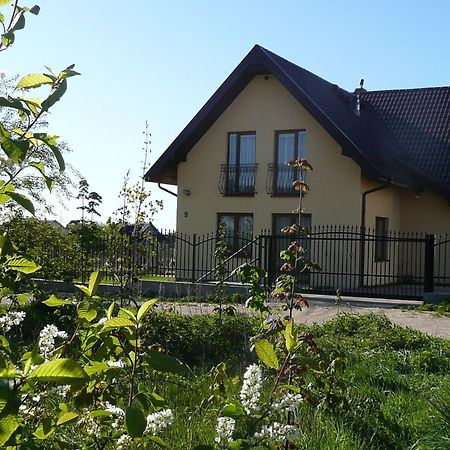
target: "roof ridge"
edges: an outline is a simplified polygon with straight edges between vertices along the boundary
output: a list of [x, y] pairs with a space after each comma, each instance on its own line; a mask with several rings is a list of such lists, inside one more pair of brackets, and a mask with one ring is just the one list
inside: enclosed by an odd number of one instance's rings
[[367, 91], [362, 93], [362, 95], [371, 94], [369, 93], [386, 92], [396, 92], [413, 91], [434, 90], [446, 89], [450, 89], [450, 86], [430, 86], [428, 87], [410, 88], [390, 89], [371, 90], [367, 90]]

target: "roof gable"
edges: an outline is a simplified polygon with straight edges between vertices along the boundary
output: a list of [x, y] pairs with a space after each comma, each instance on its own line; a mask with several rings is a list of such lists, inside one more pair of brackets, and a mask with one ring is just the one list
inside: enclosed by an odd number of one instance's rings
[[[361, 115], [354, 114], [356, 96], [306, 70], [259, 46], [255, 45], [247, 55], [144, 176], [146, 180], [171, 184], [177, 184], [177, 163], [186, 160], [186, 155], [252, 79], [257, 74], [272, 74], [287, 89], [342, 147], [344, 154], [351, 157], [368, 176], [390, 179], [412, 186], [428, 183], [450, 198], [450, 185], [446, 176], [435, 179], [433, 174], [428, 171], [430, 165], [429, 160], [435, 158], [435, 152], [441, 155], [435, 160], [444, 159], [442, 147], [434, 146], [428, 157], [421, 160], [429, 163], [417, 167], [416, 159], [420, 152], [420, 144], [413, 148], [405, 146], [413, 136], [412, 132], [398, 134], [395, 120], [386, 120], [395, 116], [389, 115], [383, 95], [376, 96], [369, 92], [361, 95]], [[444, 119], [436, 127], [446, 127], [447, 133], [450, 129], [449, 125]], [[447, 109], [447, 121], [450, 121], [450, 114]], [[430, 164], [436, 168], [438, 163], [434, 162]], [[407, 109], [414, 115], [414, 108]]]

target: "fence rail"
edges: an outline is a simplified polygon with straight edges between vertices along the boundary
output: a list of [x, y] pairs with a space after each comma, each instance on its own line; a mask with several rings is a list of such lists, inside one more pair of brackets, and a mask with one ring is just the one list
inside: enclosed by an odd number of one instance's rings
[[[338, 288], [344, 294], [376, 297], [421, 298], [424, 291], [450, 286], [450, 237], [446, 235], [437, 236], [420, 233], [389, 232], [378, 236], [374, 230], [351, 226], [333, 226], [314, 226], [307, 235], [297, 236], [306, 253], [306, 258], [320, 266], [322, 270], [311, 272], [304, 270], [299, 278], [303, 290], [313, 293], [323, 293], [334, 294]], [[38, 262], [44, 265], [56, 262], [55, 258], [67, 266], [65, 277], [71, 279], [86, 278], [91, 271], [102, 271], [105, 277], [113, 281], [126, 274], [132, 274], [141, 279], [187, 280], [193, 282], [210, 282], [215, 280], [218, 261], [214, 255], [218, 237], [216, 233], [200, 235], [171, 232], [164, 232], [146, 239], [137, 239], [127, 235], [109, 236], [81, 246], [78, 253], [69, 257], [57, 248], [46, 249], [45, 258]], [[258, 235], [244, 235], [239, 237], [245, 248], [229, 254], [225, 259], [226, 281], [239, 283], [240, 279], [231, 272], [242, 263], [250, 263], [264, 268], [268, 272], [267, 283], [272, 286], [279, 272], [282, 262], [278, 253], [289, 246], [291, 237], [263, 231]]]

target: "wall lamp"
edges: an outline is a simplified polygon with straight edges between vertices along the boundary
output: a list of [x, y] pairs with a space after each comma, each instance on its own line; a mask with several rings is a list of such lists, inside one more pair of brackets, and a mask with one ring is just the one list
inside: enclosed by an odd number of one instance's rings
[[191, 195], [191, 191], [188, 189], [183, 189], [183, 194], [187, 196], [190, 196]]

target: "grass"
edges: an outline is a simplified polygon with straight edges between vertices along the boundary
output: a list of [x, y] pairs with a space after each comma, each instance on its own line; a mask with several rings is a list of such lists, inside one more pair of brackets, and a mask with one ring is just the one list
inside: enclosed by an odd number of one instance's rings
[[[299, 422], [303, 433], [297, 444], [302, 449], [325, 449], [348, 450], [393, 449], [435, 450], [450, 449], [450, 341], [429, 337], [415, 331], [394, 326], [386, 318], [372, 315], [362, 316], [344, 314], [321, 326], [314, 326], [306, 329], [314, 334], [319, 345], [332, 358], [339, 358], [343, 364], [336, 370], [335, 376], [340, 385], [340, 394], [346, 400], [340, 408], [317, 408], [313, 404], [305, 403], [301, 412]], [[178, 412], [174, 426], [167, 430], [165, 438], [178, 449], [190, 449], [196, 445], [213, 442], [215, 422], [219, 410], [224, 401], [216, 397], [207, 405], [201, 401], [211, 396], [211, 380], [206, 374], [208, 366], [206, 359], [204, 369], [198, 369], [199, 377], [188, 383], [170, 380], [160, 375], [156, 383], [158, 390]], [[226, 384], [231, 393], [238, 391], [239, 385], [231, 377]], [[249, 361], [241, 357], [241, 371]]]
[[425, 311], [432, 312], [439, 316], [450, 317], [450, 298], [448, 298], [439, 303], [435, 304], [430, 303], [426, 303], [420, 306], [407, 308], [408, 310]]

